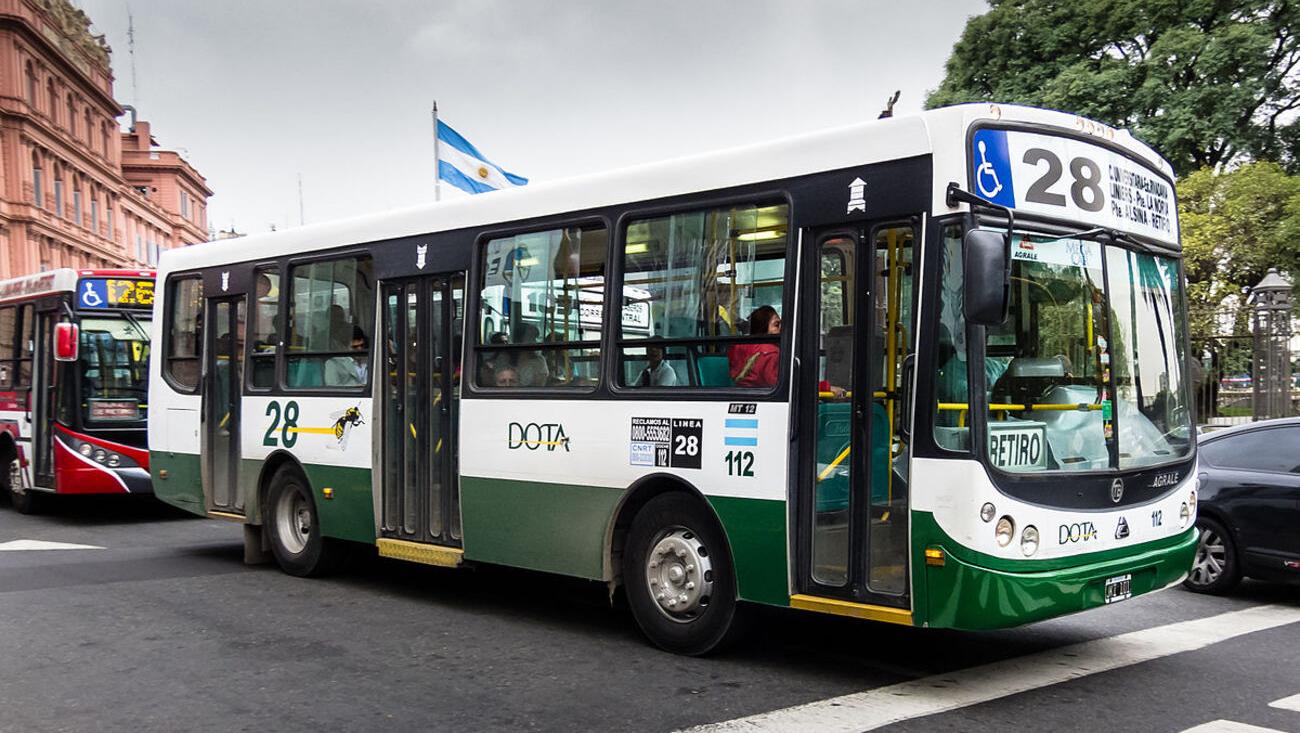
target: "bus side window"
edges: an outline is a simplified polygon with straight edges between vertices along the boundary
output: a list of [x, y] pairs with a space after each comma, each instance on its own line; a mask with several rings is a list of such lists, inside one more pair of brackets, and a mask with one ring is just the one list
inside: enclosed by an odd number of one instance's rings
[[252, 307], [252, 333], [250, 379], [252, 388], [267, 389], [274, 386], [276, 358], [282, 329], [279, 324], [279, 306], [281, 278], [277, 267], [258, 269], [254, 278], [255, 285]]
[[171, 295], [165, 318], [166, 347], [164, 368], [167, 375], [175, 385], [183, 391], [192, 392], [198, 388], [200, 369], [199, 357], [201, 352], [203, 315], [203, 290], [201, 277], [193, 276], [182, 277], [170, 281]]
[[962, 228], [958, 225], [950, 225], [943, 230], [939, 309], [940, 326], [935, 356], [936, 372], [935, 441], [938, 446], [949, 450], [966, 452], [970, 450], [969, 425], [970, 416], [966, 340], [966, 326], [963, 303]]
[[35, 348], [35, 306], [29, 303], [21, 306], [18, 310], [18, 319], [19, 339], [16, 354], [17, 358], [14, 386], [18, 388], [30, 388], [32, 384], [33, 366], [33, 360]]
[[671, 214], [630, 221], [624, 233], [622, 299], [619, 339], [622, 366], [620, 378], [623, 387], [726, 388], [741, 387], [768, 390], [778, 383], [784, 363], [780, 349], [781, 317], [789, 223], [788, 205], [748, 205]]
[[290, 388], [363, 388], [369, 383], [370, 348], [374, 319], [374, 291], [373, 262], [369, 256], [351, 257], [311, 262], [291, 267], [289, 277], [289, 319], [286, 362], [286, 386]]
[[608, 230], [600, 224], [530, 232], [489, 240], [482, 246], [483, 280], [480, 284], [479, 342], [476, 346], [477, 386], [507, 388], [594, 387], [600, 377], [600, 346]]
[[18, 332], [17, 325], [17, 309], [13, 306], [0, 308], [0, 390], [11, 390], [14, 385], [14, 376], [16, 369], [16, 360]]

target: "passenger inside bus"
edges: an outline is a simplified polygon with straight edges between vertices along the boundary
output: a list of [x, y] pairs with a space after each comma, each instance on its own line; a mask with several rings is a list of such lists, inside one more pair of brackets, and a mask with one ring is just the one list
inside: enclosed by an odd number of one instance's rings
[[[770, 387], [775, 385], [778, 379], [780, 363], [780, 348], [778, 344], [768, 343], [746, 343], [732, 346], [728, 353], [730, 375], [735, 385], [741, 387]], [[750, 336], [771, 335], [780, 335], [781, 317], [771, 305], [765, 305], [756, 309], [749, 319], [749, 332]]]
[[324, 374], [325, 384], [329, 386], [358, 386], [366, 384], [368, 371], [367, 366], [368, 340], [363, 330], [354, 326], [349, 344], [352, 355], [332, 357], [325, 361]]
[[515, 387], [520, 386], [520, 382], [518, 372], [514, 367], [508, 366], [504, 366], [494, 371], [493, 382], [494, 386], [503, 387]]
[[659, 387], [671, 387], [677, 385], [677, 376], [675, 371], [664, 359], [664, 348], [660, 346], [647, 346], [646, 351], [647, 365], [641, 372], [631, 386], [638, 387], [654, 386]]

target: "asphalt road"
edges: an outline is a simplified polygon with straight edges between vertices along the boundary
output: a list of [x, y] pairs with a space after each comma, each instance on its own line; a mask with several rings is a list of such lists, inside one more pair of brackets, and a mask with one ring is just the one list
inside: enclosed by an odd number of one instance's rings
[[[611, 607], [601, 584], [499, 568], [444, 570], [385, 560], [361, 551], [335, 578], [299, 580], [268, 566], [243, 566], [239, 526], [182, 515], [153, 502], [94, 499], [63, 503], [43, 516], [26, 517], [0, 506], [0, 545], [18, 539], [91, 545], [104, 549], [0, 551], [0, 731], [644, 730], [669, 731], [720, 722], [912, 681], [940, 690], [959, 671], [1008, 660], [1030, 684], [1042, 670], [1043, 652], [1263, 605], [1300, 612], [1300, 589], [1246, 583], [1233, 598], [1213, 598], [1174, 590], [1011, 631], [978, 634], [912, 629], [786, 611], [761, 610], [750, 638], [722, 656], [695, 660], [662, 653], [643, 641], [625, 608]], [[1300, 693], [1300, 622], [1286, 623], [1199, 648], [959, 707], [895, 724], [898, 731], [1185, 731], [1217, 720], [1300, 733], [1300, 711], [1269, 705]]]

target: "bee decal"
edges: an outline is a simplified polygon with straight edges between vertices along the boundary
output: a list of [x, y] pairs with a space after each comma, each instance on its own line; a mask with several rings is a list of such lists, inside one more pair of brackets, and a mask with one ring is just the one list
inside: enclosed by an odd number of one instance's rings
[[351, 428], [365, 424], [359, 406], [352, 406], [340, 412], [332, 413], [331, 417], [335, 418], [332, 428], [334, 435], [338, 441], [340, 449], [346, 449], [347, 439]]

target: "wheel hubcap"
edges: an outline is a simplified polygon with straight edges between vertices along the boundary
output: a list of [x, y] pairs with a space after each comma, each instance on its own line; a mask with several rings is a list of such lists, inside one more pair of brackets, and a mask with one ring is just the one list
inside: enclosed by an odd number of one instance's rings
[[312, 510], [305, 497], [298, 491], [287, 491], [281, 494], [276, 509], [278, 535], [286, 550], [294, 554], [302, 553], [309, 540], [313, 521]]
[[1226, 543], [1218, 534], [1207, 528], [1201, 528], [1195, 558], [1190, 575], [1191, 582], [1195, 585], [1202, 586], [1210, 585], [1221, 577], [1226, 569]]
[[660, 533], [647, 556], [645, 574], [650, 594], [660, 612], [673, 621], [685, 623], [697, 618], [706, 608], [711, 598], [713, 585], [713, 571], [709, 552], [695, 533], [685, 527], [675, 527]]

